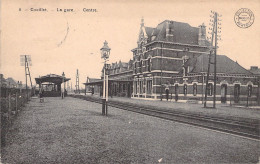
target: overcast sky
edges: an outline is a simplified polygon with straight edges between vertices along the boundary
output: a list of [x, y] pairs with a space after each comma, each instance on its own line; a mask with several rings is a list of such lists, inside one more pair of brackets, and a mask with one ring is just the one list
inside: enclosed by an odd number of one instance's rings
[[[10, 77], [25, 82], [25, 76], [24, 67], [20, 66], [20, 55], [31, 55], [32, 65], [30, 68], [33, 84], [35, 84], [34, 78], [52, 73], [61, 75], [64, 70], [66, 77], [71, 78], [73, 87], [75, 86], [76, 77], [76, 69], [79, 69], [80, 77], [80, 83], [84, 83], [87, 76], [100, 78], [103, 61], [100, 57], [100, 49], [106, 39], [111, 49], [110, 62], [115, 62], [120, 60], [127, 63], [132, 57], [131, 49], [137, 47], [137, 42], [141, 19], [143, 16], [145, 26], [153, 27], [165, 20], [171, 20], [188, 23], [192, 26], [196, 27], [203, 23], [208, 26], [210, 18], [210, 11], [213, 10], [222, 14], [222, 40], [219, 44], [219, 54], [224, 54], [248, 69], [251, 65], [260, 66], [260, 25], [259, 21], [260, 15], [260, 1], [190, 1], [186, 0], [178, 1], [171, 0], [167, 1], [121, 1], [94, 1], [76, 0], [72, 1], [66, 0], [2, 0], [1, 9], [1, 73], [3, 73], [5, 78]], [[244, 29], [238, 27], [234, 21], [234, 14], [241, 8], [248, 8], [254, 13], [255, 19], [251, 27]], [[30, 11], [31, 8], [46, 8], [47, 12]], [[57, 12], [57, 8], [62, 9], [73, 9], [73, 12]], [[83, 8], [92, 9], [96, 9], [98, 12], [83, 12]]]

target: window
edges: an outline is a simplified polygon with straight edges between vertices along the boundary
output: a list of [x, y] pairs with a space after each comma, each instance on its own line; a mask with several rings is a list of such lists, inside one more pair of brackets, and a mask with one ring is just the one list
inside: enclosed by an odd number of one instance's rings
[[197, 83], [193, 84], [193, 95], [196, 96], [197, 94], [197, 84], [195, 84]]
[[137, 74], [137, 62], [135, 62], [135, 74]]
[[235, 84], [234, 87], [234, 102], [237, 103], [239, 102], [240, 96], [240, 84]]
[[134, 88], [135, 86], [135, 94], [139, 93], [138, 92], [138, 82], [137, 81], [133, 82], [135, 83]]
[[143, 81], [139, 81], [139, 89], [141, 95], [143, 92]]
[[210, 83], [208, 85], [207, 92], [208, 90], [208, 95], [211, 96], [212, 96], [213, 92], [213, 85], [214, 84]]
[[151, 58], [149, 58], [148, 61], [148, 71], [151, 72]]
[[142, 74], [143, 71], [143, 60], [141, 60], [140, 65], [140, 70]]
[[248, 85], [248, 97], [251, 97], [252, 93], [252, 85]]
[[121, 93], [122, 92], [121, 87], [121, 83], [119, 83], [119, 93]]
[[187, 84], [184, 84], [184, 94], [186, 97], [187, 93]]
[[151, 94], [152, 92], [152, 80], [147, 80], [147, 94]]
[[126, 84], [123, 84], [123, 92], [127, 91], [126, 90]]
[[178, 95], [178, 84], [176, 84], [175, 87], [175, 95]]
[[143, 93], [147, 92], [146, 91], [146, 83], [145, 85], [146, 80], [144, 78], [143, 85]]

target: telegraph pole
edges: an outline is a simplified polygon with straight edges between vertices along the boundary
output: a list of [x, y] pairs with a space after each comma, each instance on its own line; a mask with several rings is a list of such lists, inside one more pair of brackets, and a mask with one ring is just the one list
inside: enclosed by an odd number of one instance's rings
[[25, 56], [25, 69], [26, 83], [26, 92], [27, 102], [28, 100], [28, 92], [27, 79], [27, 73], [26, 68], [27, 58], [25, 54], [24, 58]]
[[[211, 45], [209, 48], [210, 52], [209, 56], [208, 69], [206, 81], [205, 98], [204, 107], [207, 107], [207, 96], [209, 88], [208, 83], [209, 83], [210, 71], [210, 65], [213, 64], [214, 64], [214, 79], [213, 98], [213, 108], [216, 108], [216, 91], [217, 75], [216, 77], [217, 71], [216, 65], [217, 63], [217, 51], [218, 45], [217, 47], [218, 37], [218, 29], [222, 29], [221, 28], [217, 26], [222, 24], [219, 23], [220, 20], [217, 18], [221, 16], [216, 12], [212, 11], [210, 12], [214, 15], [210, 17], [214, 19], [209, 21], [213, 23], [211, 25], [211, 23], [209, 24], [213, 27], [208, 29], [212, 32], [208, 34], [211, 34]], [[213, 51], [214, 51], [214, 62], [211, 62], [211, 59]], [[213, 42], [215, 42], [214, 48], [213, 46]], [[221, 39], [222, 38], [218, 39], [221, 40]], [[220, 30], [219, 33], [221, 32]]]
[[79, 93], [80, 95], [79, 84], [79, 75], [78, 70], [77, 68], [76, 81], [76, 93]]
[[214, 59], [214, 89], [213, 104], [213, 108], [216, 108], [216, 84], [217, 82], [216, 71], [217, 57], [216, 59], [217, 53], [217, 38], [218, 34], [217, 36], [218, 28], [217, 29], [218, 25], [218, 13], [215, 12], [215, 44]]
[[20, 55], [20, 62], [21, 66], [24, 66], [25, 70], [26, 86], [27, 101], [29, 100], [28, 91], [27, 77], [28, 75], [30, 79], [31, 89], [32, 87], [32, 83], [30, 73], [29, 64], [31, 67], [31, 59], [30, 55]]
[[163, 61], [162, 63], [163, 57], [163, 52], [162, 47], [163, 49], [163, 43], [161, 43], [161, 55], [160, 68], [161, 69], [160, 76], [161, 76], [160, 79], [160, 86], [161, 84], [160, 90], [160, 94], [161, 100], [162, 102], [162, 98], [163, 94], [162, 95], [163, 90], [162, 79], [162, 65]]

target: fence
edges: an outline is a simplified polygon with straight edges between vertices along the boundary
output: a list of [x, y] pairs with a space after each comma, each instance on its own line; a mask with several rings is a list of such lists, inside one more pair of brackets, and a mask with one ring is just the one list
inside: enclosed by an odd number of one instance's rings
[[32, 90], [28, 89], [28, 94], [26, 90], [26, 89], [9, 88], [1, 87], [0, 101], [1, 107], [1, 145], [4, 146], [5, 144], [5, 140], [6, 134], [12, 123], [12, 122], [16, 115], [25, 105], [30, 99], [32, 94]]

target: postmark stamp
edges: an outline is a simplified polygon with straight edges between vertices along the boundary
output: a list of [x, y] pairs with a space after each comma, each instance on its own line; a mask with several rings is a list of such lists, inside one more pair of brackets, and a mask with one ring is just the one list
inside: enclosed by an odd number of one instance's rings
[[254, 22], [254, 18], [255, 20], [253, 12], [249, 9], [245, 8], [242, 8], [240, 9], [235, 13], [234, 20], [237, 26], [241, 28], [247, 28], [251, 26]]

